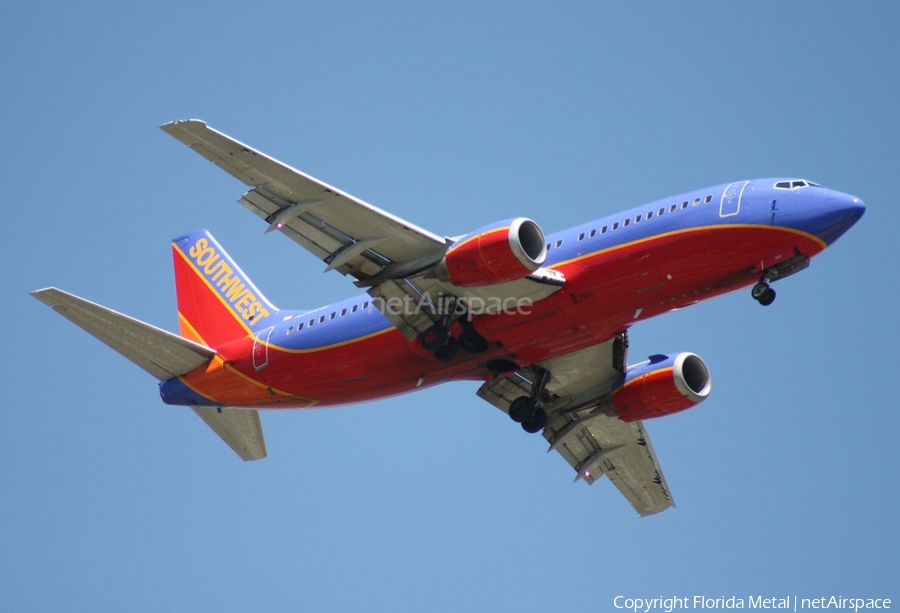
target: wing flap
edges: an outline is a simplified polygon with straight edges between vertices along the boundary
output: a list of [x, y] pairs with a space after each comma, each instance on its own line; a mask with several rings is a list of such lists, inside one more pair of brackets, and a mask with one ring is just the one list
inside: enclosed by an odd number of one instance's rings
[[192, 407], [193, 411], [244, 461], [255, 461], [267, 457], [267, 451], [258, 410]]
[[161, 381], [186, 374], [210, 360], [217, 353], [210, 348], [84, 299], [55, 288], [48, 288], [32, 292], [33, 296], [95, 337]]

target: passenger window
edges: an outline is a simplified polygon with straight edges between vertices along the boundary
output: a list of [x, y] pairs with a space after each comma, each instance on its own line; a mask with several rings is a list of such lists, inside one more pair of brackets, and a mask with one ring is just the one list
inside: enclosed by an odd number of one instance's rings
[[670, 208], [670, 213], [673, 212], [675, 212], [677, 208], [677, 204], [672, 204]]
[[657, 215], [659, 216], [663, 215], [665, 211], [665, 207], [658, 209]]
[[651, 219], [653, 215], [653, 211], [647, 212], [646, 219]]
[[601, 234], [605, 234], [607, 232], [608, 228], [608, 226], [604, 225], [601, 230]]
[[701, 200], [700, 198], [696, 198], [693, 203], [693, 206], [697, 206], [700, 204]]
[[331, 312], [329, 316], [329, 320], [333, 320], [335, 318], [336, 314], [336, 312]]
[[351, 309], [351, 313], [356, 313], [358, 309], [358, 305], [353, 305]]
[[630, 219], [625, 219], [623, 223], [623, 227], [627, 227], [629, 225], [630, 221]]
[[589, 237], [592, 238], [596, 235], [596, 229], [592, 229], [590, 232]]
[[612, 229], [613, 231], [617, 229], [620, 223], [616, 222], [614, 224], [613, 222]]
[[286, 332], [287, 335], [291, 335], [293, 333], [294, 329], [294, 327], [292, 326], [288, 328]]
[[308, 323], [308, 327], [313, 327], [315, 320], [314, 319], [310, 319]]
[[298, 324], [297, 328], [298, 332], [302, 330], [304, 327], [304, 323], [302, 322]]
[[556, 248], [560, 248], [563, 243], [563, 241], [562, 239], [558, 239], [556, 243]]
[[639, 223], [641, 221], [642, 217], [642, 215], [638, 214], [635, 219], [635, 223]]
[[341, 310], [340, 315], [342, 317], [346, 315], [347, 311], [347, 309], [345, 308]]
[[689, 203], [688, 201], [684, 201], [681, 206], [682, 209], [686, 209], [687, 208]]
[[712, 200], [712, 195], [707, 195], [705, 199], [705, 203], [709, 204]]
[[580, 233], [577, 240], [580, 241], [581, 241], [584, 239], [585, 235], [585, 233]]
[[364, 310], [368, 309], [369, 305], [369, 301], [365, 301], [363, 304], [362, 309]]

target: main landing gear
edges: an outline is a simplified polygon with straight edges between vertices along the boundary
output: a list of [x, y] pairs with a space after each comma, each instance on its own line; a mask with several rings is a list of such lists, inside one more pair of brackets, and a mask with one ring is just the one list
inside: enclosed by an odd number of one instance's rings
[[511, 419], [520, 424], [527, 433], [536, 433], [541, 431], [547, 423], [547, 415], [545, 411], [540, 405], [540, 398], [546, 385], [550, 379], [550, 372], [538, 366], [531, 367], [532, 375], [532, 388], [531, 395], [517, 398], [510, 404], [508, 412]]
[[751, 293], [752, 298], [758, 301], [763, 306], [768, 306], [772, 304], [776, 297], [776, 293], [769, 285], [765, 278], [764, 278], [752, 288]]
[[427, 351], [431, 352], [439, 361], [448, 362], [454, 359], [461, 348], [468, 353], [482, 353], [489, 348], [489, 342], [477, 332], [470, 321], [464, 320], [462, 324], [462, 330], [458, 338], [454, 337], [450, 325], [435, 324], [423, 332], [419, 338], [420, 346]]

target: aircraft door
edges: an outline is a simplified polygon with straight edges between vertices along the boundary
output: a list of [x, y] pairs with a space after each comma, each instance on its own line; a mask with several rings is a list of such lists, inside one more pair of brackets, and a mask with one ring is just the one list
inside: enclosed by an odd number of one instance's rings
[[790, 214], [791, 205], [794, 199], [795, 195], [792, 190], [780, 190], [775, 190], [775, 194], [768, 202], [770, 210], [770, 224], [775, 226], [777, 217]]
[[734, 216], [739, 213], [744, 192], [750, 181], [742, 181], [730, 184], [724, 189], [720, 204], [720, 217], [724, 218]]
[[256, 333], [252, 353], [252, 362], [255, 370], [260, 371], [268, 365], [268, 350], [269, 348], [268, 341], [275, 327], [270, 327]]

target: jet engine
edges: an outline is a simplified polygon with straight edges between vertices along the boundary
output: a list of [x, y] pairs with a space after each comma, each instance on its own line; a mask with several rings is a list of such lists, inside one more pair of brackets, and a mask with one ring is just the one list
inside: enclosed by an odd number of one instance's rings
[[540, 268], [546, 259], [547, 249], [543, 233], [536, 223], [526, 218], [517, 218], [492, 224], [463, 237], [451, 245], [443, 259], [436, 267], [437, 277], [459, 287], [485, 286], [513, 281], [522, 278]]
[[692, 407], [706, 399], [711, 391], [710, 375], [706, 365], [700, 357], [692, 353], [684, 352], [673, 356], [659, 355], [651, 356], [649, 361], [628, 368], [623, 385], [613, 392], [611, 400], [614, 409], [622, 421], [629, 422], [672, 414]]

